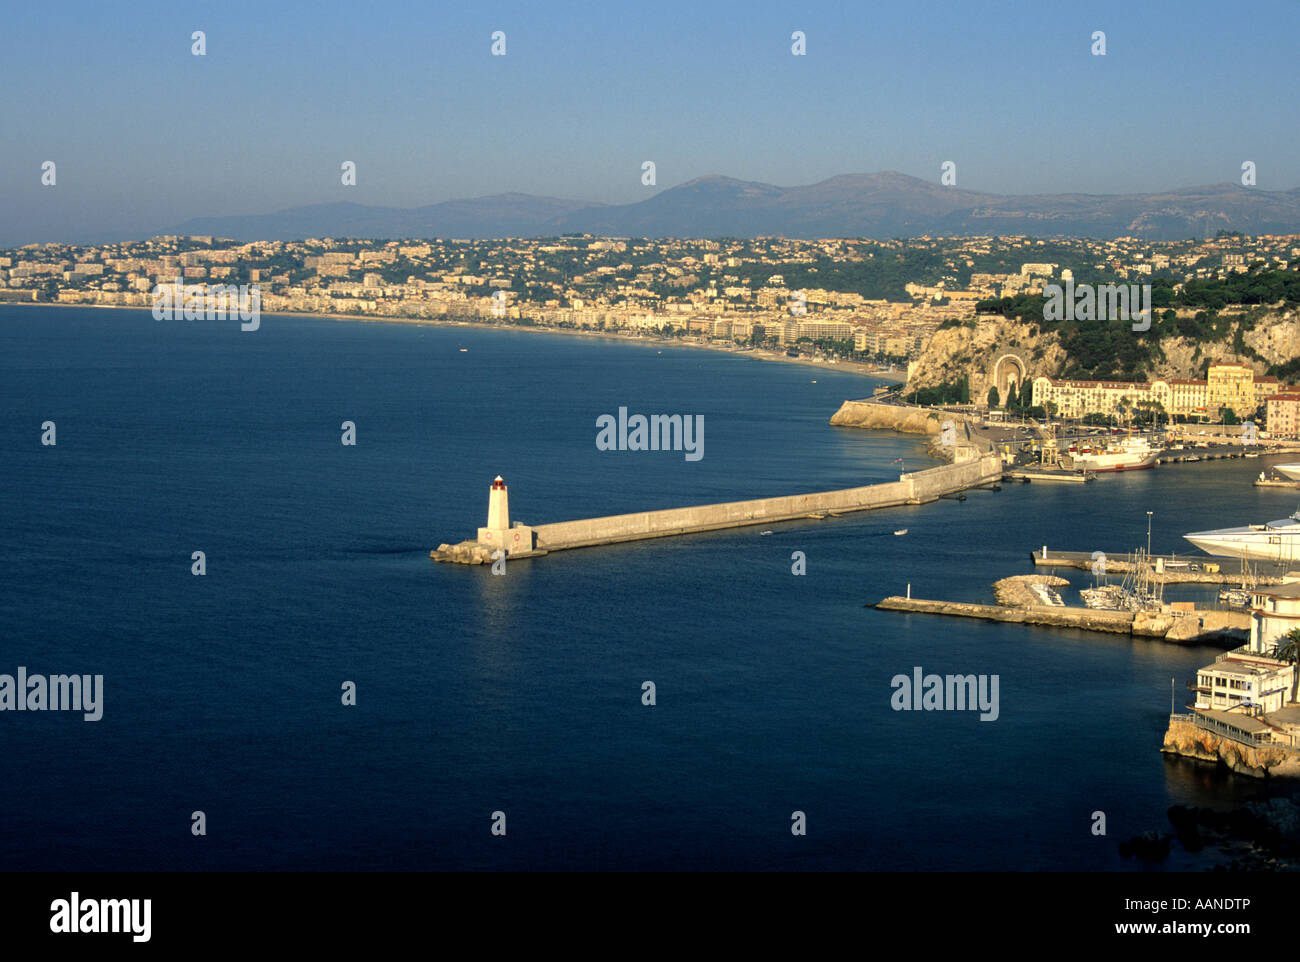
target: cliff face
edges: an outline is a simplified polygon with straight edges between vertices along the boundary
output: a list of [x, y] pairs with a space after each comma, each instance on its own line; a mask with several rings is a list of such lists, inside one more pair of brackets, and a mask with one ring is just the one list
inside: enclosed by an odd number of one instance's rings
[[[909, 364], [907, 390], [932, 387], [968, 378], [974, 403], [985, 401], [997, 361], [1006, 354], [1015, 354], [1025, 365], [1027, 377], [1062, 377], [1068, 365], [1068, 356], [1050, 322], [1037, 325], [1037, 333], [1030, 333], [1033, 325], [996, 316], [981, 315], [973, 328], [962, 326], [936, 331], [919, 358]], [[1242, 356], [1235, 351], [1233, 335], [1200, 344], [1185, 337], [1166, 337], [1160, 341], [1149, 375], [1154, 377], [1201, 378], [1205, 361], [1250, 364], [1257, 376], [1265, 374], [1270, 365], [1283, 363], [1300, 356], [1300, 310], [1270, 312], [1256, 322], [1253, 330], [1244, 332], [1242, 340], [1258, 357]], [[1142, 332], [1133, 332], [1133, 337], [1148, 337]]]
[[1254, 329], [1243, 333], [1243, 339], [1246, 346], [1255, 352], [1262, 360], [1240, 355], [1235, 351], [1232, 336], [1200, 344], [1186, 338], [1166, 338], [1160, 342], [1160, 350], [1163, 360], [1158, 363], [1156, 376], [1184, 378], [1199, 378], [1206, 358], [1213, 362], [1236, 362], [1250, 365], [1257, 376], [1265, 373], [1270, 365], [1286, 362], [1300, 355], [1300, 312], [1288, 311], [1269, 314], [1257, 322]]
[[1032, 326], [996, 315], [981, 315], [973, 328], [963, 326], [941, 329], [934, 334], [919, 358], [909, 364], [907, 389], [934, 387], [969, 377], [972, 401], [982, 405], [992, 384], [993, 369], [999, 358], [1009, 353], [1017, 355], [1025, 364], [1029, 378], [1042, 374], [1051, 377], [1064, 370], [1068, 359], [1056, 333], [1039, 325], [1037, 334], [1030, 334]]
[[1272, 363], [1281, 363], [1300, 356], [1300, 311], [1294, 310], [1270, 316], [1267, 322], [1260, 322], [1253, 331], [1247, 332], [1244, 336], [1245, 343]]
[[1161, 748], [1162, 752], [1221, 764], [1236, 773], [1259, 777], [1271, 776], [1300, 777], [1300, 753], [1267, 746], [1250, 747], [1206, 731], [1188, 722], [1171, 720]]

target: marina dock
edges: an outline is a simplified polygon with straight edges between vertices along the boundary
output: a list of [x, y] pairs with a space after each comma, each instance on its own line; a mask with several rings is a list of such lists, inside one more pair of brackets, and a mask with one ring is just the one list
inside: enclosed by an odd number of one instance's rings
[[1087, 473], [1044, 469], [1018, 469], [1007, 472], [1004, 476], [1004, 480], [1015, 481], [1065, 483], [1084, 483], [1096, 480], [1096, 475], [1092, 472]]
[[[1153, 555], [1149, 558], [1154, 568], [1152, 579], [1168, 584], [1181, 583], [1233, 584], [1241, 581], [1240, 560], [1202, 555]], [[1104, 554], [1106, 572], [1112, 574], [1130, 572], [1133, 566], [1127, 559], [1131, 552], [1092, 552], [1049, 550], [1044, 547], [1030, 553], [1035, 566], [1045, 568], [1063, 567], [1091, 571], [1099, 559], [1098, 554]], [[1263, 585], [1281, 584], [1287, 566], [1251, 562], [1252, 580]]]
[[1182, 454], [1166, 452], [1160, 455], [1157, 463], [1162, 466], [1181, 463], [1192, 463], [1207, 461], [1244, 458], [1248, 452], [1242, 449], [1226, 451], [1214, 451], [1206, 449], [1197, 449], [1187, 453]]
[[1015, 607], [890, 596], [875, 604], [876, 609], [904, 612], [955, 616], [1007, 623], [1070, 628], [1098, 632], [1156, 638], [1178, 643], [1221, 642], [1235, 646], [1241, 643], [1243, 633], [1248, 631], [1248, 618], [1245, 614], [1211, 612], [1193, 613], [1110, 611], [1083, 607], [1037, 606]]

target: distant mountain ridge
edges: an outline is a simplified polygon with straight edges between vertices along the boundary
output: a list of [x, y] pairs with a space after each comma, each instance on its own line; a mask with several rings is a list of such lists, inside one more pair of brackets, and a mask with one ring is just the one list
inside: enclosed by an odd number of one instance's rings
[[262, 215], [194, 218], [164, 233], [210, 235], [245, 240], [291, 240], [311, 237], [406, 238], [430, 237], [480, 239], [585, 233], [619, 237], [867, 237], [876, 239], [938, 235], [1026, 234], [1044, 237], [1069, 236], [1108, 239], [1128, 235], [1151, 240], [1177, 240], [1211, 235], [1223, 228], [1250, 234], [1300, 234], [1300, 189], [1268, 191], [1226, 183], [1149, 194], [1109, 195], [1072, 194], [1002, 195], [957, 189], [895, 172], [841, 175], [806, 186], [784, 187], [714, 175], [697, 178], [633, 204], [605, 204], [513, 193], [444, 202], [412, 209], [371, 206], [342, 202], [297, 207]]

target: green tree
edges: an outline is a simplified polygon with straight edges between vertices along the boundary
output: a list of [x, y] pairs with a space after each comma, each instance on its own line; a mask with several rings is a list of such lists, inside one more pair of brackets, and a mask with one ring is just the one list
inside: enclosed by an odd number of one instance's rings
[[1293, 674], [1290, 701], [1294, 703], [1297, 699], [1297, 687], [1300, 683], [1300, 668], [1297, 667], [1300, 662], [1300, 628], [1293, 628], [1281, 637], [1275, 645], [1272, 653], [1274, 657], [1293, 666]]
[[987, 396], [987, 403], [989, 408], [992, 409], [1000, 406], [1000, 395], [996, 386], [991, 386]]

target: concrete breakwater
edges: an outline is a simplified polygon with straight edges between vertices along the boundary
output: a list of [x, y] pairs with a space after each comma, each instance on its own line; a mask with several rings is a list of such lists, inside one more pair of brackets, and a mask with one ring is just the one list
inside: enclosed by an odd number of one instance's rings
[[894, 431], [898, 433], [928, 436], [927, 451], [931, 456], [951, 462], [964, 460], [997, 453], [993, 442], [972, 431], [970, 420], [960, 414], [872, 400], [845, 400], [829, 421], [831, 426]]
[[[949, 494], [999, 481], [1003, 469], [999, 458], [988, 456], [899, 475], [898, 481], [839, 490], [643, 512], [552, 523], [509, 529], [527, 532], [527, 541], [506, 552], [506, 558], [536, 556], [553, 551], [808, 518], [816, 518], [889, 507], [930, 502]], [[471, 564], [490, 563], [494, 547], [479, 541], [466, 541], [455, 545], [443, 544], [430, 553], [433, 560]]]
[[[1211, 556], [1191, 555], [1181, 557], [1152, 555], [1152, 563], [1160, 562], [1159, 569], [1151, 569], [1150, 576], [1154, 582], [1169, 584], [1179, 583], [1234, 584], [1242, 580], [1239, 561]], [[1030, 553], [1035, 566], [1050, 568], [1071, 568], [1088, 571], [1096, 570], [1100, 556], [1104, 556], [1106, 573], [1111, 574], [1132, 572], [1135, 566], [1125, 553], [1083, 552], [1054, 550], [1045, 552], [1040, 550]], [[1252, 563], [1252, 580], [1256, 585], [1282, 585], [1285, 571], [1271, 563]], [[1268, 573], [1259, 568], [1272, 569], [1277, 568], [1280, 573]], [[1207, 564], [1217, 569], [1210, 572], [1203, 570]], [[1191, 570], [1191, 564], [1197, 565], [1198, 570]]]
[[1041, 605], [1015, 607], [890, 596], [875, 604], [877, 609], [965, 617], [1001, 622], [1078, 629], [1161, 639], [1177, 643], [1221, 642], [1234, 645], [1241, 644], [1245, 617], [1222, 612], [1180, 615], [1163, 612], [1135, 612]]
[[914, 407], [863, 400], [846, 400], [828, 422], [833, 426], [888, 430], [906, 434], [927, 435], [940, 435], [943, 420], [955, 420], [954, 416]]

